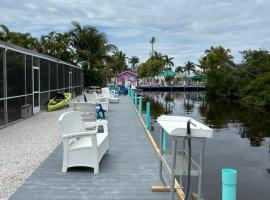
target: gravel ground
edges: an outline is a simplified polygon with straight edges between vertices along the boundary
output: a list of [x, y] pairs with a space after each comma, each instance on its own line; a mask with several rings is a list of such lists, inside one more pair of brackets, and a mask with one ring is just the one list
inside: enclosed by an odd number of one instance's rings
[[34, 171], [48, 156], [61, 141], [58, 124], [58, 118], [62, 113], [71, 108], [66, 108], [57, 111], [49, 112], [42, 112], [28, 119], [19, 122], [0, 130], [0, 200], [7, 200], [16, 190]]

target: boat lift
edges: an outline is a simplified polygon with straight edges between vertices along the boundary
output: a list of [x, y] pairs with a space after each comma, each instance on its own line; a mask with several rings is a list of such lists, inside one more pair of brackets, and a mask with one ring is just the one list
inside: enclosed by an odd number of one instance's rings
[[[162, 115], [156, 120], [161, 127], [160, 136], [160, 151], [161, 155], [159, 163], [159, 176], [164, 186], [170, 189], [171, 200], [174, 200], [175, 182], [175, 178], [180, 176], [180, 186], [183, 186], [181, 181], [183, 176], [188, 176], [188, 184], [187, 188], [186, 199], [188, 198], [189, 189], [190, 185], [190, 176], [198, 176], [198, 188], [197, 199], [202, 200], [202, 179], [204, 160], [205, 142], [206, 138], [210, 138], [213, 137], [213, 129], [212, 129], [193, 119], [189, 117], [181, 116], [172, 116]], [[201, 141], [200, 154], [200, 159], [198, 164], [191, 156], [191, 140], [195, 139]], [[169, 135], [172, 140], [172, 146], [171, 150], [165, 149], [164, 146], [164, 139], [166, 139], [166, 134]], [[164, 169], [169, 179], [170, 183], [168, 187], [166, 183], [163, 176], [163, 169]], [[182, 150], [177, 150], [177, 144], [179, 140], [183, 142]], [[188, 143], [188, 151], [186, 151], [186, 144], [186, 140]]]

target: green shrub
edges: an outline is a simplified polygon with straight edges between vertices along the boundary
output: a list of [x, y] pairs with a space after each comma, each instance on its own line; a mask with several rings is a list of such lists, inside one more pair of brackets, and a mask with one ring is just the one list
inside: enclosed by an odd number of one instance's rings
[[258, 106], [270, 106], [270, 72], [266, 73], [264, 73], [264, 74], [258, 77], [254, 80], [241, 91], [242, 98], [242, 102], [246, 104]]

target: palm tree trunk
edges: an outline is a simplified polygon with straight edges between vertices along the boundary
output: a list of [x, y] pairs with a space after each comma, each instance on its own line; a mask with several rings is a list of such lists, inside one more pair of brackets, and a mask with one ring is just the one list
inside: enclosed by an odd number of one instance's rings
[[153, 56], [153, 41], [152, 43], [152, 58]]

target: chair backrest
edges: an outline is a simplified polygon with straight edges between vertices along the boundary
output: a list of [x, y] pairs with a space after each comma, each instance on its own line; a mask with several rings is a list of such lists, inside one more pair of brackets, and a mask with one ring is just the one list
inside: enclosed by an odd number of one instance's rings
[[83, 131], [83, 125], [81, 115], [81, 113], [77, 111], [71, 111], [64, 113], [60, 116], [58, 122], [59, 120], [60, 128], [61, 128], [62, 136], [68, 135], [72, 133], [77, 133]]
[[104, 87], [106, 88], [102, 88], [102, 96], [104, 97], [108, 97], [108, 99], [111, 95], [110, 91], [108, 87]]
[[92, 93], [94, 94], [96, 99], [96, 103], [104, 102], [108, 102], [108, 98], [111, 96], [106, 95], [108, 96], [104, 96], [103, 94], [99, 96], [96, 92]]
[[110, 91], [108, 87], [104, 87], [103, 89], [102, 87], [102, 93], [110, 93]]
[[97, 92], [93, 92], [94, 97], [97, 99], [98, 99], [98, 95]]
[[90, 94], [87, 93], [86, 95], [88, 102], [92, 103], [96, 103], [97, 101], [97, 95], [95, 91], [94, 93]]
[[73, 110], [76, 111], [77, 111], [81, 112], [81, 116], [83, 121], [96, 121], [96, 103], [88, 102], [74, 102], [73, 105]]

